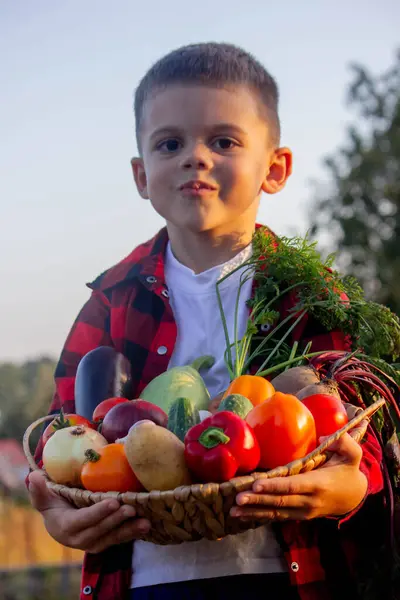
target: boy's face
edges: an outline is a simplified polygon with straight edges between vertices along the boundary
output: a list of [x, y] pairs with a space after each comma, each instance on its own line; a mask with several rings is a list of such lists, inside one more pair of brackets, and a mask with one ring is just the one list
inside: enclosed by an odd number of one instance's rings
[[147, 100], [144, 110], [141, 132], [142, 158], [132, 160], [132, 165], [136, 184], [142, 197], [149, 198], [154, 208], [166, 221], [170, 227], [195, 233], [211, 232], [230, 233], [239, 226], [241, 230], [248, 220], [253, 228], [261, 192], [274, 193], [283, 187], [291, 169], [291, 155], [288, 149], [276, 150], [271, 143], [268, 125], [260, 112], [259, 100], [247, 87], [226, 88], [222, 89], [199, 86], [174, 85], [157, 92]]

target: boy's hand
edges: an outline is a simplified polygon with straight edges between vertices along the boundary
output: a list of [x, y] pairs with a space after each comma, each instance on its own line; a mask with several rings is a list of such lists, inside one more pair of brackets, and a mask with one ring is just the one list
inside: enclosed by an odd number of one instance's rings
[[313, 471], [292, 476], [279, 478], [259, 479], [253, 485], [253, 492], [240, 492], [236, 498], [237, 506], [231, 509], [231, 515], [246, 520], [252, 519], [291, 520], [305, 520], [323, 517], [344, 515], [350, 512], [358, 506], [366, 495], [368, 484], [366, 476], [359, 469], [362, 454], [362, 450], [359, 444], [353, 440], [349, 434], [345, 434], [333, 445], [328, 449], [334, 452], [333, 456], [321, 467]]
[[63, 545], [93, 553], [99, 553], [110, 546], [130, 541], [143, 536], [150, 528], [150, 524], [148, 520], [140, 518], [135, 519], [136, 513], [133, 507], [126, 505], [121, 506], [117, 500], [105, 500], [92, 506], [79, 509], [72, 507], [69, 502], [53, 493], [47, 488], [44, 476], [38, 472], [32, 472], [29, 477], [29, 490], [32, 505], [41, 513], [48, 533], [57, 541]]

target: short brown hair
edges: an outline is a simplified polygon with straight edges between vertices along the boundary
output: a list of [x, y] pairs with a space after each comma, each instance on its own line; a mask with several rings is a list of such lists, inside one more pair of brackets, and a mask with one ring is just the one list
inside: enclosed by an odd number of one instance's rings
[[278, 113], [278, 104], [279, 96], [277, 84], [262, 64], [255, 59], [251, 54], [232, 44], [211, 42], [194, 44], [181, 47], [169, 53], [156, 62], [143, 77], [135, 91], [134, 104], [137, 144], [140, 149], [140, 133], [145, 101], [156, 89], [175, 84], [196, 84], [220, 87], [228, 85], [244, 85], [255, 91], [258, 95], [265, 112], [270, 127], [272, 142], [278, 145], [280, 138], [280, 125]]

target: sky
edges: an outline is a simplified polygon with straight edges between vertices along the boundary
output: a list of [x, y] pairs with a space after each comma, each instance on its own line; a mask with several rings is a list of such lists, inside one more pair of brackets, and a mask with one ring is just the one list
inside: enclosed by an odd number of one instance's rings
[[85, 284], [129, 253], [138, 244], [152, 236], [164, 223], [135, 191], [130, 168], [130, 158], [136, 153], [132, 100], [135, 87], [147, 69], [166, 52], [185, 44], [204, 41], [222, 41], [238, 44], [254, 54], [278, 80], [281, 98], [282, 144], [290, 146], [294, 153], [294, 172], [285, 190], [275, 196], [263, 196], [258, 219], [282, 235], [305, 234], [309, 225], [308, 212], [313, 193], [311, 180], [327, 178], [321, 160], [345, 141], [345, 130], [355, 116], [345, 104], [345, 89], [351, 78], [349, 63], [360, 62], [378, 74], [391, 64], [399, 40], [400, 2], [393, 0], [367, 3], [363, 0], [320, 0], [273, 2], [266, 0], [203, 0], [200, 4], [179, 0], [140, 2], [133, 0], [96, 0], [55, 2], [50, 0], [2, 0], [0, 8], [0, 360], [20, 361], [47, 354], [57, 357], [75, 317], [90, 293]]

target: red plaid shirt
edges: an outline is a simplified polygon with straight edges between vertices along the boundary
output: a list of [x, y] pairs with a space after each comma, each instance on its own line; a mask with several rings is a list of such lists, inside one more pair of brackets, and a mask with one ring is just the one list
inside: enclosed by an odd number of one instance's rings
[[[86, 353], [101, 345], [109, 345], [125, 355], [131, 363], [135, 397], [139, 397], [140, 393], [151, 380], [167, 369], [176, 341], [177, 329], [166, 291], [164, 272], [164, 255], [168, 238], [164, 228], [153, 239], [137, 248], [121, 262], [101, 275], [89, 285], [93, 293], [80, 312], [68, 336], [56, 370], [56, 391], [49, 413], [57, 413], [62, 405], [65, 412], [74, 412], [74, 385], [77, 366]], [[363, 509], [341, 521], [333, 519], [320, 519], [304, 522], [289, 522], [276, 526], [276, 534], [285, 555], [292, 584], [297, 588], [299, 598], [303, 600], [328, 600], [335, 597], [336, 589], [343, 600], [344, 590], [351, 591], [353, 584], [352, 568], [355, 564], [357, 536], [365, 535], [366, 528], [362, 516], [368, 509], [369, 497], [363, 504]], [[98, 555], [85, 554], [82, 578], [81, 599], [120, 600], [127, 598], [131, 579], [132, 543], [116, 546]], [[368, 479], [368, 496], [375, 495], [383, 489], [383, 479], [380, 466], [381, 454], [378, 444], [372, 434], [368, 433], [363, 444], [363, 459], [361, 467]], [[313, 351], [346, 348], [346, 340], [340, 332], [325, 333], [309, 318], [296, 332], [296, 338], [313, 341]], [[40, 442], [35, 456], [40, 462], [42, 447]], [[280, 308], [282, 315], [290, 306], [285, 306]]]

